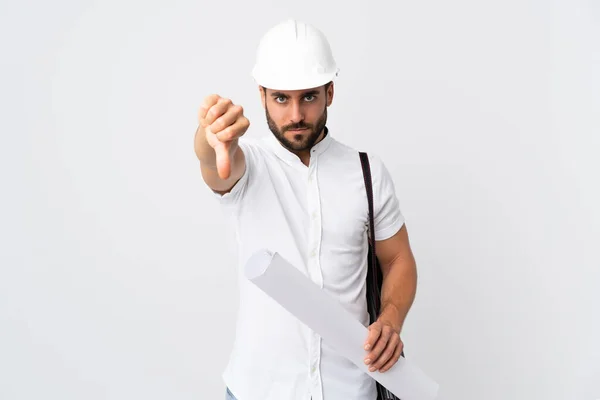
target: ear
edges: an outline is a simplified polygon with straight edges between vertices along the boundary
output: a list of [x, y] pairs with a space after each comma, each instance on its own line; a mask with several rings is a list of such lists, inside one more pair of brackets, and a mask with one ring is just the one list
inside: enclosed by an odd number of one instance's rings
[[332, 103], [334, 95], [334, 84], [332, 81], [331, 83], [327, 89], [327, 107], [329, 107]]
[[266, 95], [265, 93], [266, 89], [263, 89], [263, 87], [259, 85], [258, 88], [258, 89], [260, 93], [261, 98], [261, 102], [264, 109], [266, 106]]

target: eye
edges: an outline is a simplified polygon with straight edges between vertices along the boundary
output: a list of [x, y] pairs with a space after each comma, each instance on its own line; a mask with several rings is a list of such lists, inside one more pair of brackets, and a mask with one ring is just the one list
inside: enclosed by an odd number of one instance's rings
[[285, 102], [286, 98], [282, 96], [279, 96], [275, 98], [275, 101], [278, 103], [283, 104]]
[[310, 102], [314, 101], [317, 98], [313, 95], [307, 95], [304, 97], [305, 101]]

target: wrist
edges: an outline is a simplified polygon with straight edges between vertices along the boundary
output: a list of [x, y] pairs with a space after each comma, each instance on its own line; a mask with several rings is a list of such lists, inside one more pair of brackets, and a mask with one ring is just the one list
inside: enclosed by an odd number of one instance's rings
[[392, 303], [384, 303], [382, 305], [380, 314], [378, 318], [381, 321], [386, 323], [392, 327], [397, 333], [401, 332], [404, 322], [398, 307]]

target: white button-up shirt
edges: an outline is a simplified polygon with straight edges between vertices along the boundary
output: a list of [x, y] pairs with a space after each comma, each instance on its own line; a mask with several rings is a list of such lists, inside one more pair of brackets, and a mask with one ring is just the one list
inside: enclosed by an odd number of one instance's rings
[[[369, 320], [366, 299], [368, 204], [358, 152], [334, 139], [329, 131], [327, 135], [312, 148], [309, 166], [305, 166], [298, 157], [282, 146], [273, 135], [260, 139], [240, 139], [239, 144], [246, 157], [246, 169], [243, 176], [230, 192], [224, 195], [214, 194], [230, 216], [237, 238], [238, 252], [240, 299], [235, 342], [223, 378], [232, 393], [241, 400], [376, 400], [375, 380], [337, 353], [316, 334], [245, 278], [242, 269], [251, 255], [264, 248], [280, 253], [321, 288], [334, 297], [358, 320], [367, 327]], [[370, 155], [374, 197], [375, 234], [377, 240], [384, 240], [398, 232], [404, 223], [392, 180], [386, 168], [378, 157]]]

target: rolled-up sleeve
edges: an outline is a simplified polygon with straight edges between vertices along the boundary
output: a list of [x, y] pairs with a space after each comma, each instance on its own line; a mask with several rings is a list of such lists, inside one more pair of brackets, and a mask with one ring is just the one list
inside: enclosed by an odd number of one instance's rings
[[370, 156], [373, 186], [375, 238], [379, 241], [390, 238], [400, 230], [405, 222], [396, 193], [394, 182], [387, 168], [378, 156]]

